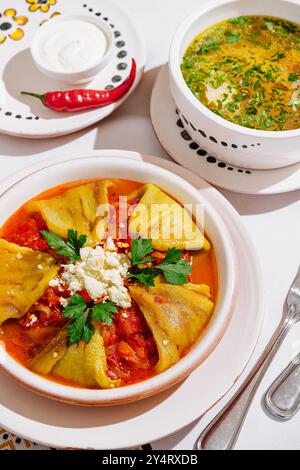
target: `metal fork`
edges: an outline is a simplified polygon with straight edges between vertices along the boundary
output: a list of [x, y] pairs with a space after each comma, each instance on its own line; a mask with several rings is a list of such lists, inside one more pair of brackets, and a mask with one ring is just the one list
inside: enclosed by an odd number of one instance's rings
[[284, 421], [292, 418], [300, 410], [300, 354], [298, 354], [285, 369], [275, 380], [268, 389], [263, 397], [262, 403], [266, 413], [276, 420]]
[[246, 416], [248, 410], [256, 391], [266, 371], [284, 339], [290, 330], [300, 319], [300, 266], [296, 277], [290, 289], [286, 299], [288, 308], [287, 313], [283, 315], [282, 319], [275, 332], [256, 364], [251, 371], [244, 382], [232, 398], [204, 430], [199, 437], [196, 443], [197, 450], [229, 450], [233, 448], [238, 437]]

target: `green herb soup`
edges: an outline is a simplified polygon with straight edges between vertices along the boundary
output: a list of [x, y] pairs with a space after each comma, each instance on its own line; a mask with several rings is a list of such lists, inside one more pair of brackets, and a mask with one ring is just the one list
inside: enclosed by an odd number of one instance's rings
[[212, 111], [227, 120], [245, 127], [263, 130], [276, 131], [298, 129], [300, 125], [300, 25], [279, 18], [259, 16], [242, 16], [218, 23], [201, 33], [190, 45], [184, 55], [181, 68], [186, 83], [197, 99]]

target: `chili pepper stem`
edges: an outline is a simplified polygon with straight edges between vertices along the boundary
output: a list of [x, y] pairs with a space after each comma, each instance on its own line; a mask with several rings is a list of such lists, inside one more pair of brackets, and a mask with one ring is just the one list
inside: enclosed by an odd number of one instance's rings
[[44, 95], [42, 94], [38, 94], [30, 92], [22, 91], [21, 94], [23, 95], [27, 95], [40, 99], [44, 104]]

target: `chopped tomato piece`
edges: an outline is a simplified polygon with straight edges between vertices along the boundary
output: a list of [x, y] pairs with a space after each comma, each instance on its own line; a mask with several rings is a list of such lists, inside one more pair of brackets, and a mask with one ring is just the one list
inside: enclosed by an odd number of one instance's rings
[[23, 219], [5, 238], [9, 241], [17, 244], [21, 246], [28, 247], [32, 248], [33, 250], [48, 251], [49, 247], [46, 241], [41, 234], [40, 231], [47, 228], [46, 224], [39, 213], [32, 213], [29, 217], [25, 215]]
[[89, 302], [93, 300], [92, 299], [86, 290], [81, 290], [83, 291], [78, 291], [76, 294], [80, 295], [85, 301], [85, 302]]

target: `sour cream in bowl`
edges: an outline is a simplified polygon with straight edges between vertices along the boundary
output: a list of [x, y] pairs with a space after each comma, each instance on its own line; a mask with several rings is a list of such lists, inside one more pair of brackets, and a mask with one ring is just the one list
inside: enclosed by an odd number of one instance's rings
[[113, 35], [109, 26], [100, 19], [82, 15], [63, 15], [50, 20], [41, 26], [34, 38], [31, 49], [32, 56], [39, 70], [46, 75], [52, 78], [71, 84], [81, 84], [89, 81], [102, 70], [107, 66], [111, 59], [113, 46]]

